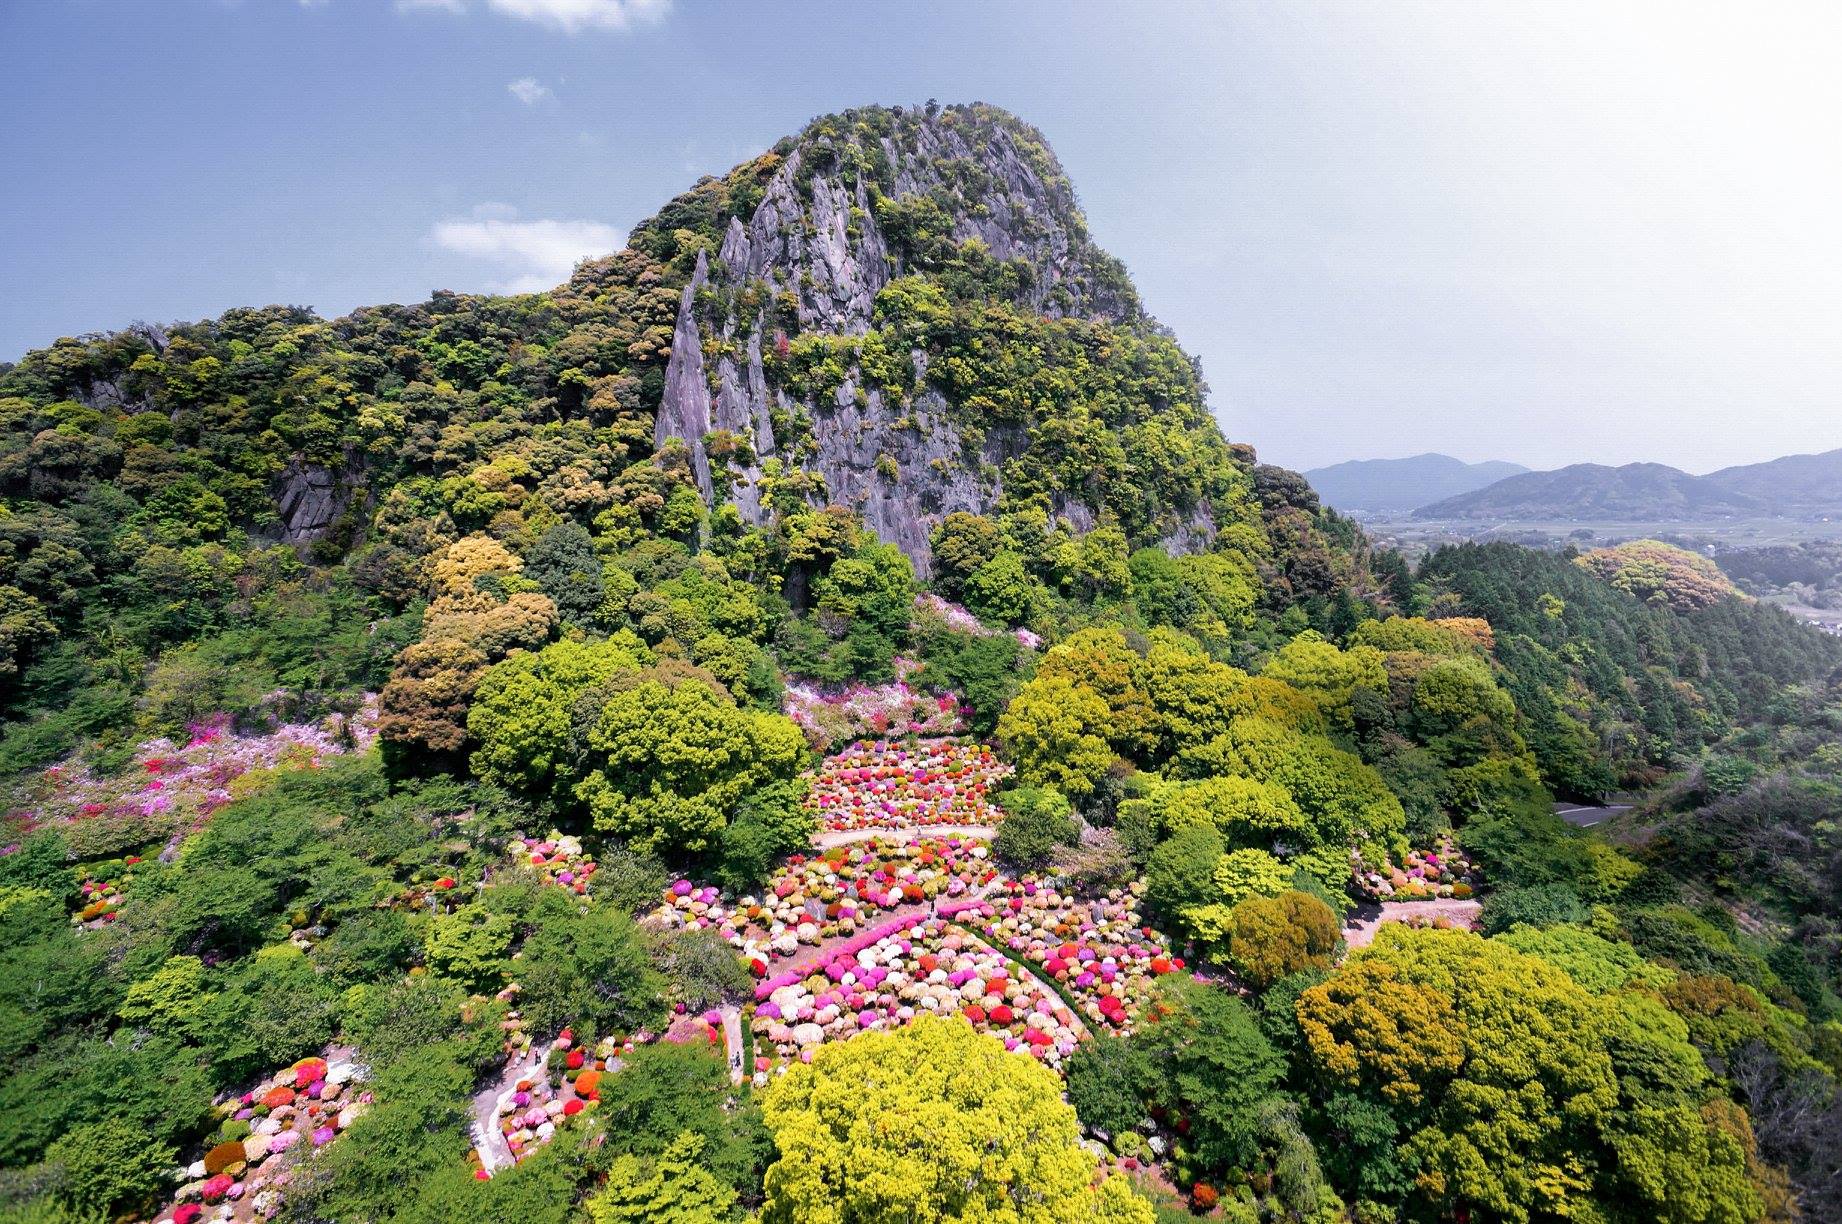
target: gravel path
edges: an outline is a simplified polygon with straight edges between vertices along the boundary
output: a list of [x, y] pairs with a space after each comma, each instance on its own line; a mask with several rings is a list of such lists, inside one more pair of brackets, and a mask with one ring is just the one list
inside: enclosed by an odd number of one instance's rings
[[508, 1064], [496, 1081], [477, 1092], [473, 1100], [473, 1137], [484, 1168], [489, 1175], [514, 1163], [511, 1152], [498, 1125], [499, 1105], [514, 1090], [517, 1082], [524, 1079], [542, 1077], [544, 1066], [543, 1055], [534, 1053], [529, 1061], [518, 1061]]
[[1344, 939], [1350, 948], [1364, 947], [1372, 942], [1379, 927], [1385, 923], [1411, 921], [1431, 923], [1443, 917], [1452, 927], [1477, 930], [1480, 902], [1475, 899], [1442, 899], [1425, 901], [1383, 902], [1378, 905], [1366, 905], [1355, 911], [1343, 930]]

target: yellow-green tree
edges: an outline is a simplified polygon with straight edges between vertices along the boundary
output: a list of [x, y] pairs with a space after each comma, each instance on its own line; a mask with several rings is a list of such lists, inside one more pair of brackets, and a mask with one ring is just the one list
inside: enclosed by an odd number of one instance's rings
[[1123, 633], [1113, 628], [1090, 628], [1076, 631], [1050, 649], [1038, 665], [1037, 679], [1060, 677], [1099, 696], [1106, 704], [1110, 720], [1105, 735], [1116, 751], [1129, 756], [1143, 755], [1155, 744], [1157, 716], [1143, 687], [1144, 659], [1130, 648]]
[[1229, 958], [1243, 981], [1255, 990], [1264, 990], [1279, 978], [1308, 969], [1328, 970], [1339, 938], [1337, 918], [1326, 904], [1307, 893], [1291, 890], [1274, 897], [1255, 895], [1243, 899], [1232, 908], [1228, 920]]
[[520, 651], [489, 669], [479, 684], [467, 720], [468, 732], [479, 744], [470, 761], [477, 777], [537, 795], [562, 797], [572, 783], [573, 717], [575, 702], [586, 690], [651, 661], [651, 654], [629, 633], [625, 639], [592, 643], [564, 640], [534, 652]]
[[1052, 787], [1078, 801], [1090, 795], [1115, 758], [1108, 741], [1109, 713], [1107, 702], [1094, 692], [1071, 682], [1066, 676], [1054, 675], [1033, 679], [1023, 686], [999, 720], [997, 731], [1007, 755], [1015, 763], [1020, 780], [1029, 785]]
[[797, 1065], [763, 1094], [762, 1113], [780, 1156], [766, 1173], [764, 1224], [1069, 1224], [1151, 1224], [1150, 1206], [1119, 1190], [1093, 1189], [1094, 1161], [1079, 1145], [1079, 1124], [1053, 1072], [973, 1030], [964, 1019], [923, 1016], [902, 1030], [869, 1033], [819, 1049], [810, 1065]]
[[1348, 729], [1353, 723], [1352, 701], [1359, 688], [1387, 692], [1388, 680], [1381, 652], [1370, 646], [1355, 646], [1345, 652], [1314, 631], [1306, 631], [1281, 648], [1267, 664], [1261, 674], [1312, 695], [1331, 722]]
[[1548, 961], [1468, 932], [1415, 930], [1384, 926], [1373, 945], [1298, 998], [1297, 1011], [1308, 1066], [1329, 1092], [1367, 1098], [1382, 1106], [1397, 1128], [1401, 1163], [1418, 1170], [1412, 1194], [1430, 1211], [1519, 1222], [1565, 1218], [1708, 1224], [1757, 1220], [1763, 1207], [1749, 1167], [1749, 1137], [1727, 1110], [1707, 1108], [1704, 1075], [1681, 1026], [1650, 998], [1626, 994], [1594, 995]]
[[738, 709], [731, 700], [694, 676], [675, 676], [664, 672], [640, 673], [639, 683], [611, 697], [587, 737], [590, 771], [576, 787], [576, 796], [587, 805], [597, 828], [623, 836], [636, 846], [653, 850], [703, 852], [716, 848], [732, 814], [755, 792], [774, 793], [786, 800], [770, 822], [779, 825], [798, 818], [795, 782], [807, 759], [806, 741], [795, 723], [781, 715]]
[[703, 1136], [687, 1131], [677, 1136], [656, 1159], [648, 1160], [629, 1153], [617, 1156], [609, 1168], [604, 1186], [585, 1203], [591, 1224], [722, 1224], [729, 1219], [738, 1194], [698, 1162], [707, 1142]]

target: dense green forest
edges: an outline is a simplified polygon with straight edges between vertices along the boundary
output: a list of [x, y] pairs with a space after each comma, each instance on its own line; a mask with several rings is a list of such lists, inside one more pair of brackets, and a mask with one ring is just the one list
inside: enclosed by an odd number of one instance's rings
[[[847, 111], [679, 198], [556, 291], [508, 298], [449, 294], [329, 320], [289, 306], [59, 342], [0, 369], [0, 930], [0, 1212], [24, 1220], [833, 1220], [1762, 1221], [1842, 1215], [1842, 644], [1736, 593], [1672, 605], [1571, 557], [1499, 545], [1444, 548], [1412, 569], [1216, 427], [1197, 366], [1141, 308], [1120, 266], [1091, 246], [1064, 175], [1035, 131], [992, 107]], [[928, 514], [924, 567], [827, 488], [829, 424], [867, 386], [908, 434], [936, 396], [959, 441], [940, 462], [874, 466], [919, 506], [962, 479], [989, 481], [979, 508]], [[834, 199], [849, 250], [878, 239], [887, 267], [860, 330], [811, 320], [812, 263], [694, 284], [766, 201], [794, 201], [798, 230]], [[657, 438], [675, 345], [744, 349], [742, 320], [757, 319], [773, 453], [730, 430]], [[1568, 827], [1554, 805], [1621, 794], [1636, 806], [1592, 832]], [[1001, 259], [970, 229], [997, 201], [1023, 253]], [[1054, 263], [1025, 241], [1054, 229]]]

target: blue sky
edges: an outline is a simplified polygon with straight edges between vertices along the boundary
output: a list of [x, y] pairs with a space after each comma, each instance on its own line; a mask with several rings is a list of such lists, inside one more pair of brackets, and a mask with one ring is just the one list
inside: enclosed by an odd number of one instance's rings
[[1842, 143], [1834, 138], [1842, 5], [1352, 3], [1292, 4], [769, 3], [764, 0], [0, 0], [0, 157], [11, 173], [0, 199], [0, 360], [65, 334], [213, 314], [235, 305], [289, 301], [335, 315], [360, 304], [549, 283], [704, 173], [719, 173], [821, 113], [863, 103], [985, 99], [1042, 127], [1073, 178], [1100, 242], [1127, 261], [1149, 305], [1202, 360], [1224, 428], [1292, 467], [1434, 449], [1536, 465], [1654, 459], [1697, 470], [1842, 445]]

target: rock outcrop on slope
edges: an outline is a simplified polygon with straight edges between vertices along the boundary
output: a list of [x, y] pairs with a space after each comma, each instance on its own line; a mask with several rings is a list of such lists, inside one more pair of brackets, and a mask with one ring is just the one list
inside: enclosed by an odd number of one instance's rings
[[[1035, 131], [989, 106], [855, 112], [818, 122], [774, 153], [756, 204], [722, 222], [714, 257], [703, 251], [683, 292], [653, 441], [683, 440], [704, 499], [729, 498], [746, 522], [761, 523], [767, 513], [760, 493], [767, 460], [800, 465], [820, 478], [827, 498], [855, 508], [881, 537], [896, 544], [926, 572], [931, 528], [952, 511], [991, 513], [1003, 498], [1005, 465], [1030, 447], [1028, 421], [964, 430], [965, 418], [931, 377], [926, 352], [916, 349], [905, 356], [913, 377], [896, 398], [852, 363], [836, 385], [802, 399], [774, 375], [772, 354], [786, 354], [790, 335], [862, 336], [878, 324], [878, 294], [905, 275], [941, 278], [942, 250], [972, 251], [985, 265], [1012, 269], [1004, 296], [1018, 311], [1051, 320], [1075, 319], [1152, 332], [1121, 266], [1091, 243], [1067, 179]], [[1214, 532], [1213, 507], [1200, 498], [1163, 523], [1162, 539], [1179, 549], [1207, 544]], [[1068, 490], [1057, 490], [1048, 510], [1078, 532], [1090, 529], [1106, 507]], [[715, 432], [747, 443], [732, 473], [711, 459], [707, 438]], [[744, 169], [760, 177], [759, 161]]]

